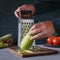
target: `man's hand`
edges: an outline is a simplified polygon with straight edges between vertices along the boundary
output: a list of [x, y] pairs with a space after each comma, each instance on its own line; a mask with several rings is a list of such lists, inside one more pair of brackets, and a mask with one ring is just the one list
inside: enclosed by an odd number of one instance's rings
[[31, 40], [35, 40], [39, 39], [50, 36], [51, 35], [55, 33], [54, 27], [51, 21], [46, 21], [44, 22], [40, 22], [36, 24], [34, 24], [31, 28], [29, 32], [30, 35], [32, 35]]
[[[35, 12], [35, 8], [34, 5], [30, 4], [27, 4], [23, 5], [19, 7], [18, 7], [17, 11], [16, 9], [14, 13], [17, 18], [21, 17], [21, 13], [22, 9], [24, 12], [25, 10], [28, 11], [32, 11], [32, 16]], [[24, 16], [24, 17], [28, 16], [29, 18], [29, 14], [25, 15]]]

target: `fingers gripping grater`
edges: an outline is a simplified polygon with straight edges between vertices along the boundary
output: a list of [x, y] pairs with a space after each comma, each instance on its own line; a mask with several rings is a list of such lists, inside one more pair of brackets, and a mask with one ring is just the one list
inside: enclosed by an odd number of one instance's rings
[[[18, 23], [18, 46], [20, 47], [21, 42], [22, 40], [28, 32], [30, 28], [31, 28], [34, 23], [34, 20], [32, 19], [25, 19], [19, 18]], [[35, 39], [33, 44], [34, 46], [35, 44]]]

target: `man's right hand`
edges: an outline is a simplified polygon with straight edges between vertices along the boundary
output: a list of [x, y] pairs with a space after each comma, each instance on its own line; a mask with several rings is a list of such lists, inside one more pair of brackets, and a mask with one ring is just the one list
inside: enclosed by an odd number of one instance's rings
[[[21, 11], [32, 11], [32, 15], [34, 15], [35, 11], [35, 9], [34, 5], [30, 4], [27, 4], [23, 5], [19, 7], [18, 7], [17, 11], [16, 9], [14, 13], [17, 18], [21, 17]], [[28, 14], [26, 15], [23, 16], [25, 17], [29, 17], [31, 15]]]

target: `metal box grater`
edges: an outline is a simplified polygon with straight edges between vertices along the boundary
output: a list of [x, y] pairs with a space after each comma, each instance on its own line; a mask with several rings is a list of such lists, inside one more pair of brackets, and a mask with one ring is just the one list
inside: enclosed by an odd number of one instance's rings
[[[20, 44], [25, 35], [26, 35], [31, 27], [34, 23], [34, 20], [32, 19], [21, 19], [21, 17], [18, 21], [18, 45], [20, 48]], [[35, 44], [35, 39], [33, 44], [34, 46]]]

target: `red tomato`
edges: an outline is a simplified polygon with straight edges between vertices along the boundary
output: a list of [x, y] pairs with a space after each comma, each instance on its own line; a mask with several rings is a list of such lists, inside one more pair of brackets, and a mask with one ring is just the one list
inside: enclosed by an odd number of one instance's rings
[[54, 45], [59, 45], [60, 43], [60, 39], [59, 41], [60, 38], [58, 37], [54, 37], [53, 42]]
[[60, 43], [60, 37], [58, 37], [59, 41], [59, 45]]
[[11, 40], [7, 40], [7, 43], [11, 43]]
[[11, 40], [7, 40], [6, 43], [9, 45], [11, 45], [12, 41]]
[[48, 44], [53, 44], [53, 41], [52, 41], [54, 37], [52, 36], [48, 37], [47, 40]]

